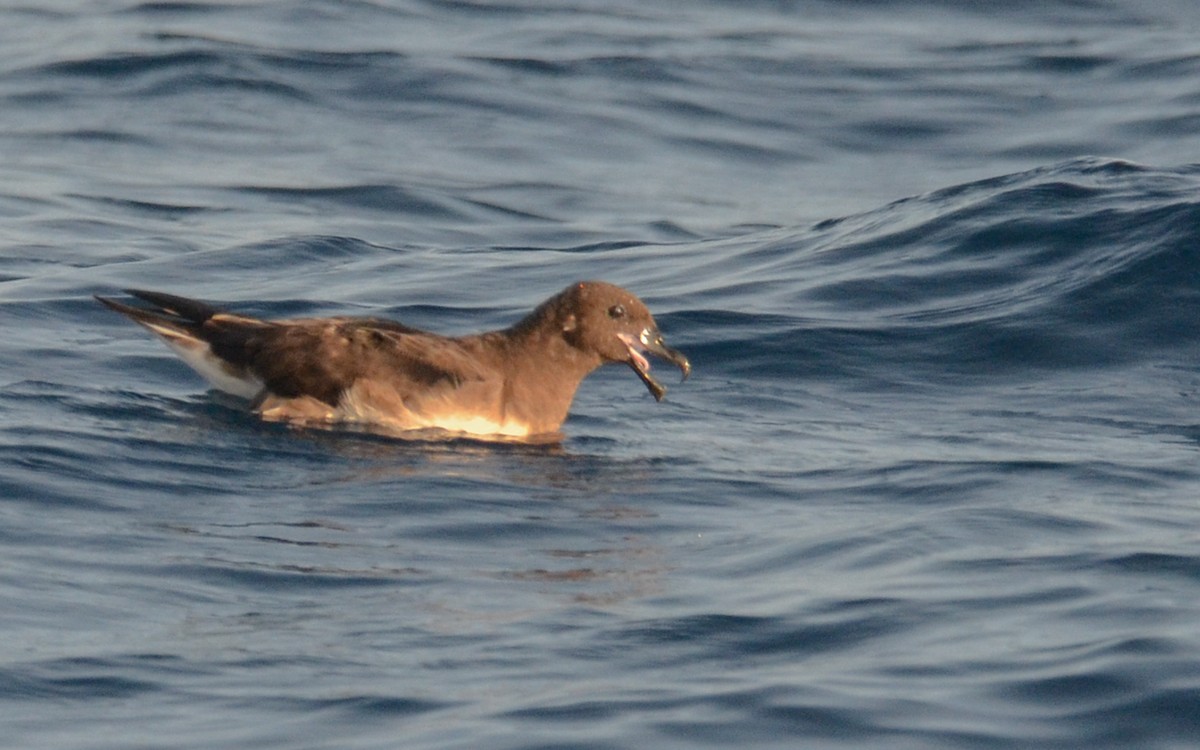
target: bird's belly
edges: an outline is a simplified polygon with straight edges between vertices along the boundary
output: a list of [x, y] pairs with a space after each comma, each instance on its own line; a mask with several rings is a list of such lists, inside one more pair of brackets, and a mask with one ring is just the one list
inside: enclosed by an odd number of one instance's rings
[[419, 408], [413, 408], [399, 398], [379, 398], [379, 394], [365, 389], [351, 388], [343, 396], [333, 415], [335, 420], [374, 424], [396, 431], [423, 430], [437, 430], [480, 437], [493, 436], [512, 438], [524, 438], [535, 432], [525, 422], [509, 419], [497, 419], [484, 414], [471, 413], [451, 404], [429, 404]]
[[427, 419], [422, 428], [431, 428], [472, 435], [485, 436], [492, 435], [510, 437], [525, 437], [531, 434], [529, 427], [521, 423], [511, 421], [497, 422], [481, 416], [473, 415], [444, 415], [439, 417]]

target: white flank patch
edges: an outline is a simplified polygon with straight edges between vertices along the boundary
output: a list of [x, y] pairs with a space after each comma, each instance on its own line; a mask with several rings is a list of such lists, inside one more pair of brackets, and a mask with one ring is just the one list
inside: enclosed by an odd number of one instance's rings
[[227, 393], [251, 400], [261, 392], [263, 385], [257, 378], [238, 376], [228, 364], [212, 353], [210, 345], [196, 339], [184, 336], [172, 331], [171, 335], [163, 334], [164, 341], [179, 355], [181, 359], [214, 387]]

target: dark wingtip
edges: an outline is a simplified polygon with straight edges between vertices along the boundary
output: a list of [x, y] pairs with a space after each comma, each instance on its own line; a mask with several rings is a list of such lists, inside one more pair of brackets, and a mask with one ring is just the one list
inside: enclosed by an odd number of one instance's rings
[[[127, 294], [153, 306], [152, 312], [182, 319], [194, 324], [201, 324], [220, 311], [216, 308], [198, 300], [165, 293], [139, 289], [130, 288], [122, 290]], [[115, 303], [121, 307], [113, 309], [138, 309]]]
[[135, 308], [107, 297], [97, 294], [93, 294], [94, 299], [108, 308], [117, 312], [128, 315], [139, 311]]

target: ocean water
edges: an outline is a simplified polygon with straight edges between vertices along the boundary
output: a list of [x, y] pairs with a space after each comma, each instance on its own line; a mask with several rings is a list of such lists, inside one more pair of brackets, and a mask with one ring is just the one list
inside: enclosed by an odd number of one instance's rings
[[[1185, 748], [1200, 734], [1200, 5], [1162, 0], [709, 2], [463, 0], [164, 2], [5, 2], [0, 17], [0, 747], [18, 748]], [[353, 432], [266, 425], [211, 391], [159, 343], [90, 299], [128, 287], [164, 289], [261, 315], [381, 314], [449, 334], [503, 326], [578, 278], [610, 279], [639, 293], [696, 369], [657, 405], [627, 368], [606, 368], [585, 382], [556, 448], [399, 441]]]

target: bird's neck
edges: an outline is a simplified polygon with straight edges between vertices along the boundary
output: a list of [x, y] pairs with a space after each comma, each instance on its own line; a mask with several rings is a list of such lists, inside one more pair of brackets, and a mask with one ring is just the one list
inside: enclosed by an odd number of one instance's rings
[[505, 390], [506, 418], [515, 419], [530, 425], [535, 432], [556, 432], [566, 418], [580, 383], [603, 362], [597, 354], [582, 351], [568, 343], [554, 319], [540, 307], [533, 314], [507, 330], [487, 335], [502, 352], [505, 365]]

